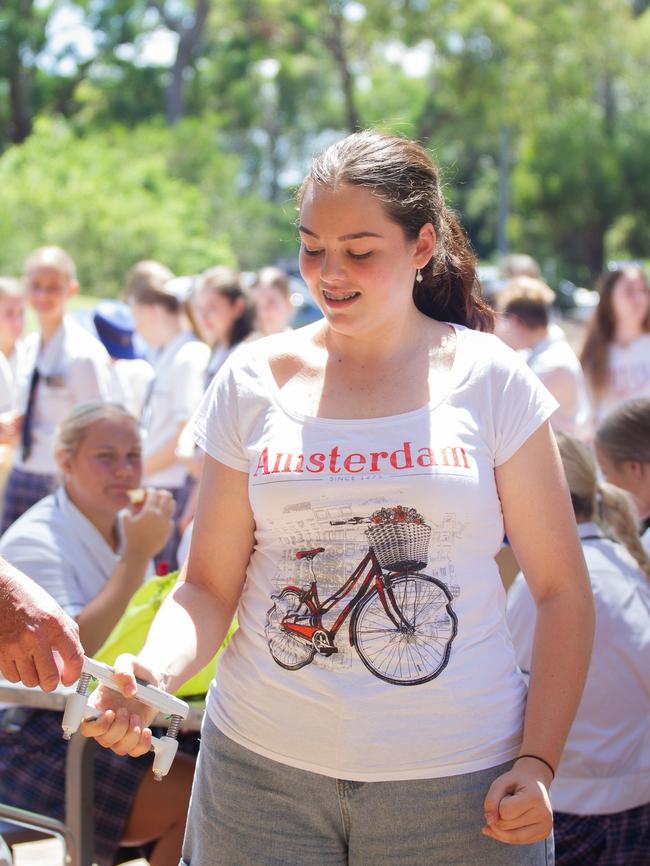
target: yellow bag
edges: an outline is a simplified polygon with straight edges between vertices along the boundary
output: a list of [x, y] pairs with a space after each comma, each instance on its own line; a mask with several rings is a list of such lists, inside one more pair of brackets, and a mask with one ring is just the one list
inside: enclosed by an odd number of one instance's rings
[[[98, 660], [113, 666], [117, 657], [123, 653], [137, 654], [144, 644], [148, 631], [153, 619], [164, 599], [176, 583], [179, 571], [175, 571], [166, 575], [154, 577], [143, 584], [131, 598], [123, 614], [102, 646], [93, 656]], [[223, 643], [210, 663], [178, 689], [176, 693], [177, 697], [189, 697], [205, 695], [214, 676], [217, 658], [229, 642], [237, 627], [237, 622], [235, 618]]]

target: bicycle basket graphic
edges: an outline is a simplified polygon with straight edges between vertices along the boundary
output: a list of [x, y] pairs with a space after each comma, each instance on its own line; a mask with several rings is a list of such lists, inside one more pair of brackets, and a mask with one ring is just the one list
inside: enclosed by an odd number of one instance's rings
[[431, 535], [431, 528], [425, 524], [415, 523], [382, 523], [369, 526], [365, 533], [380, 565], [385, 569], [397, 571], [406, 570], [419, 570], [427, 565], [428, 558], [428, 548]]

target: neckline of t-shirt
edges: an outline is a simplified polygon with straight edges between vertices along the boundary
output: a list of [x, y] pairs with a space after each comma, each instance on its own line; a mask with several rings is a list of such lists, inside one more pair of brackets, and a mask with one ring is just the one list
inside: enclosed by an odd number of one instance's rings
[[312, 423], [331, 426], [336, 425], [367, 425], [388, 424], [416, 418], [433, 411], [444, 403], [460, 378], [461, 365], [460, 350], [462, 334], [467, 330], [466, 326], [451, 322], [440, 322], [448, 325], [454, 329], [456, 337], [456, 341], [453, 361], [447, 375], [447, 386], [440, 395], [420, 408], [392, 415], [367, 418], [331, 418], [309, 415], [302, 413], [285, 403], [279, 386], [276, 381], [267, 356], [262, 359], [262, 365], [273, 402], [288, 416], [302, 423]]

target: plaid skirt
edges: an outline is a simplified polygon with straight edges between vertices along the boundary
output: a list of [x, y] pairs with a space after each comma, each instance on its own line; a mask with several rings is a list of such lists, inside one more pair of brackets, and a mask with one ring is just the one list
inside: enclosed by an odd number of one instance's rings
[[650, 866], [650, 803], [617, 813], [602, 815], [582, 816], [558, 812], [554, 813], [554, 826], [556, 866]]
[[35, 504], [53, 491], [56, 485], [56, 475], [30, 473], [14, 467], [9, 474], [5, 488], [4, 495], [2, 518], [0, 522], [0, 534], [4, 533], [6, 529]]
[[[0, 802], [44, 814], [63, 821], [65, 806], [65, 764], [67, 743], [62, 738], [60, 713], [43, 710], [27, 711], [27, 717], [19, 731], [2, 731], [2, 719], [6, 711], [0, 711]], [[109, 750], [97, 746], [95, 750], [95, 855], [97, 866], [111, 866], [124, 834], [131, 807], [143, 776], [151, 767], [151, 755], [139, 758], [121, 757]]]

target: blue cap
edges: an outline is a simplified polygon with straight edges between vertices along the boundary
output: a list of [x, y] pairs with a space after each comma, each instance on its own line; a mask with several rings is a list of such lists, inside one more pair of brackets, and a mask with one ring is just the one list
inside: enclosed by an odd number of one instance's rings
[[99, 303], [93, 312], [93, 320], [99, 338], [111, 357], [115, 359], [132, 359], [141, 357], [142, 353], [136, 345], [135, 326], [132, 314], [128, 306], [120, 301], [108, 300]]

